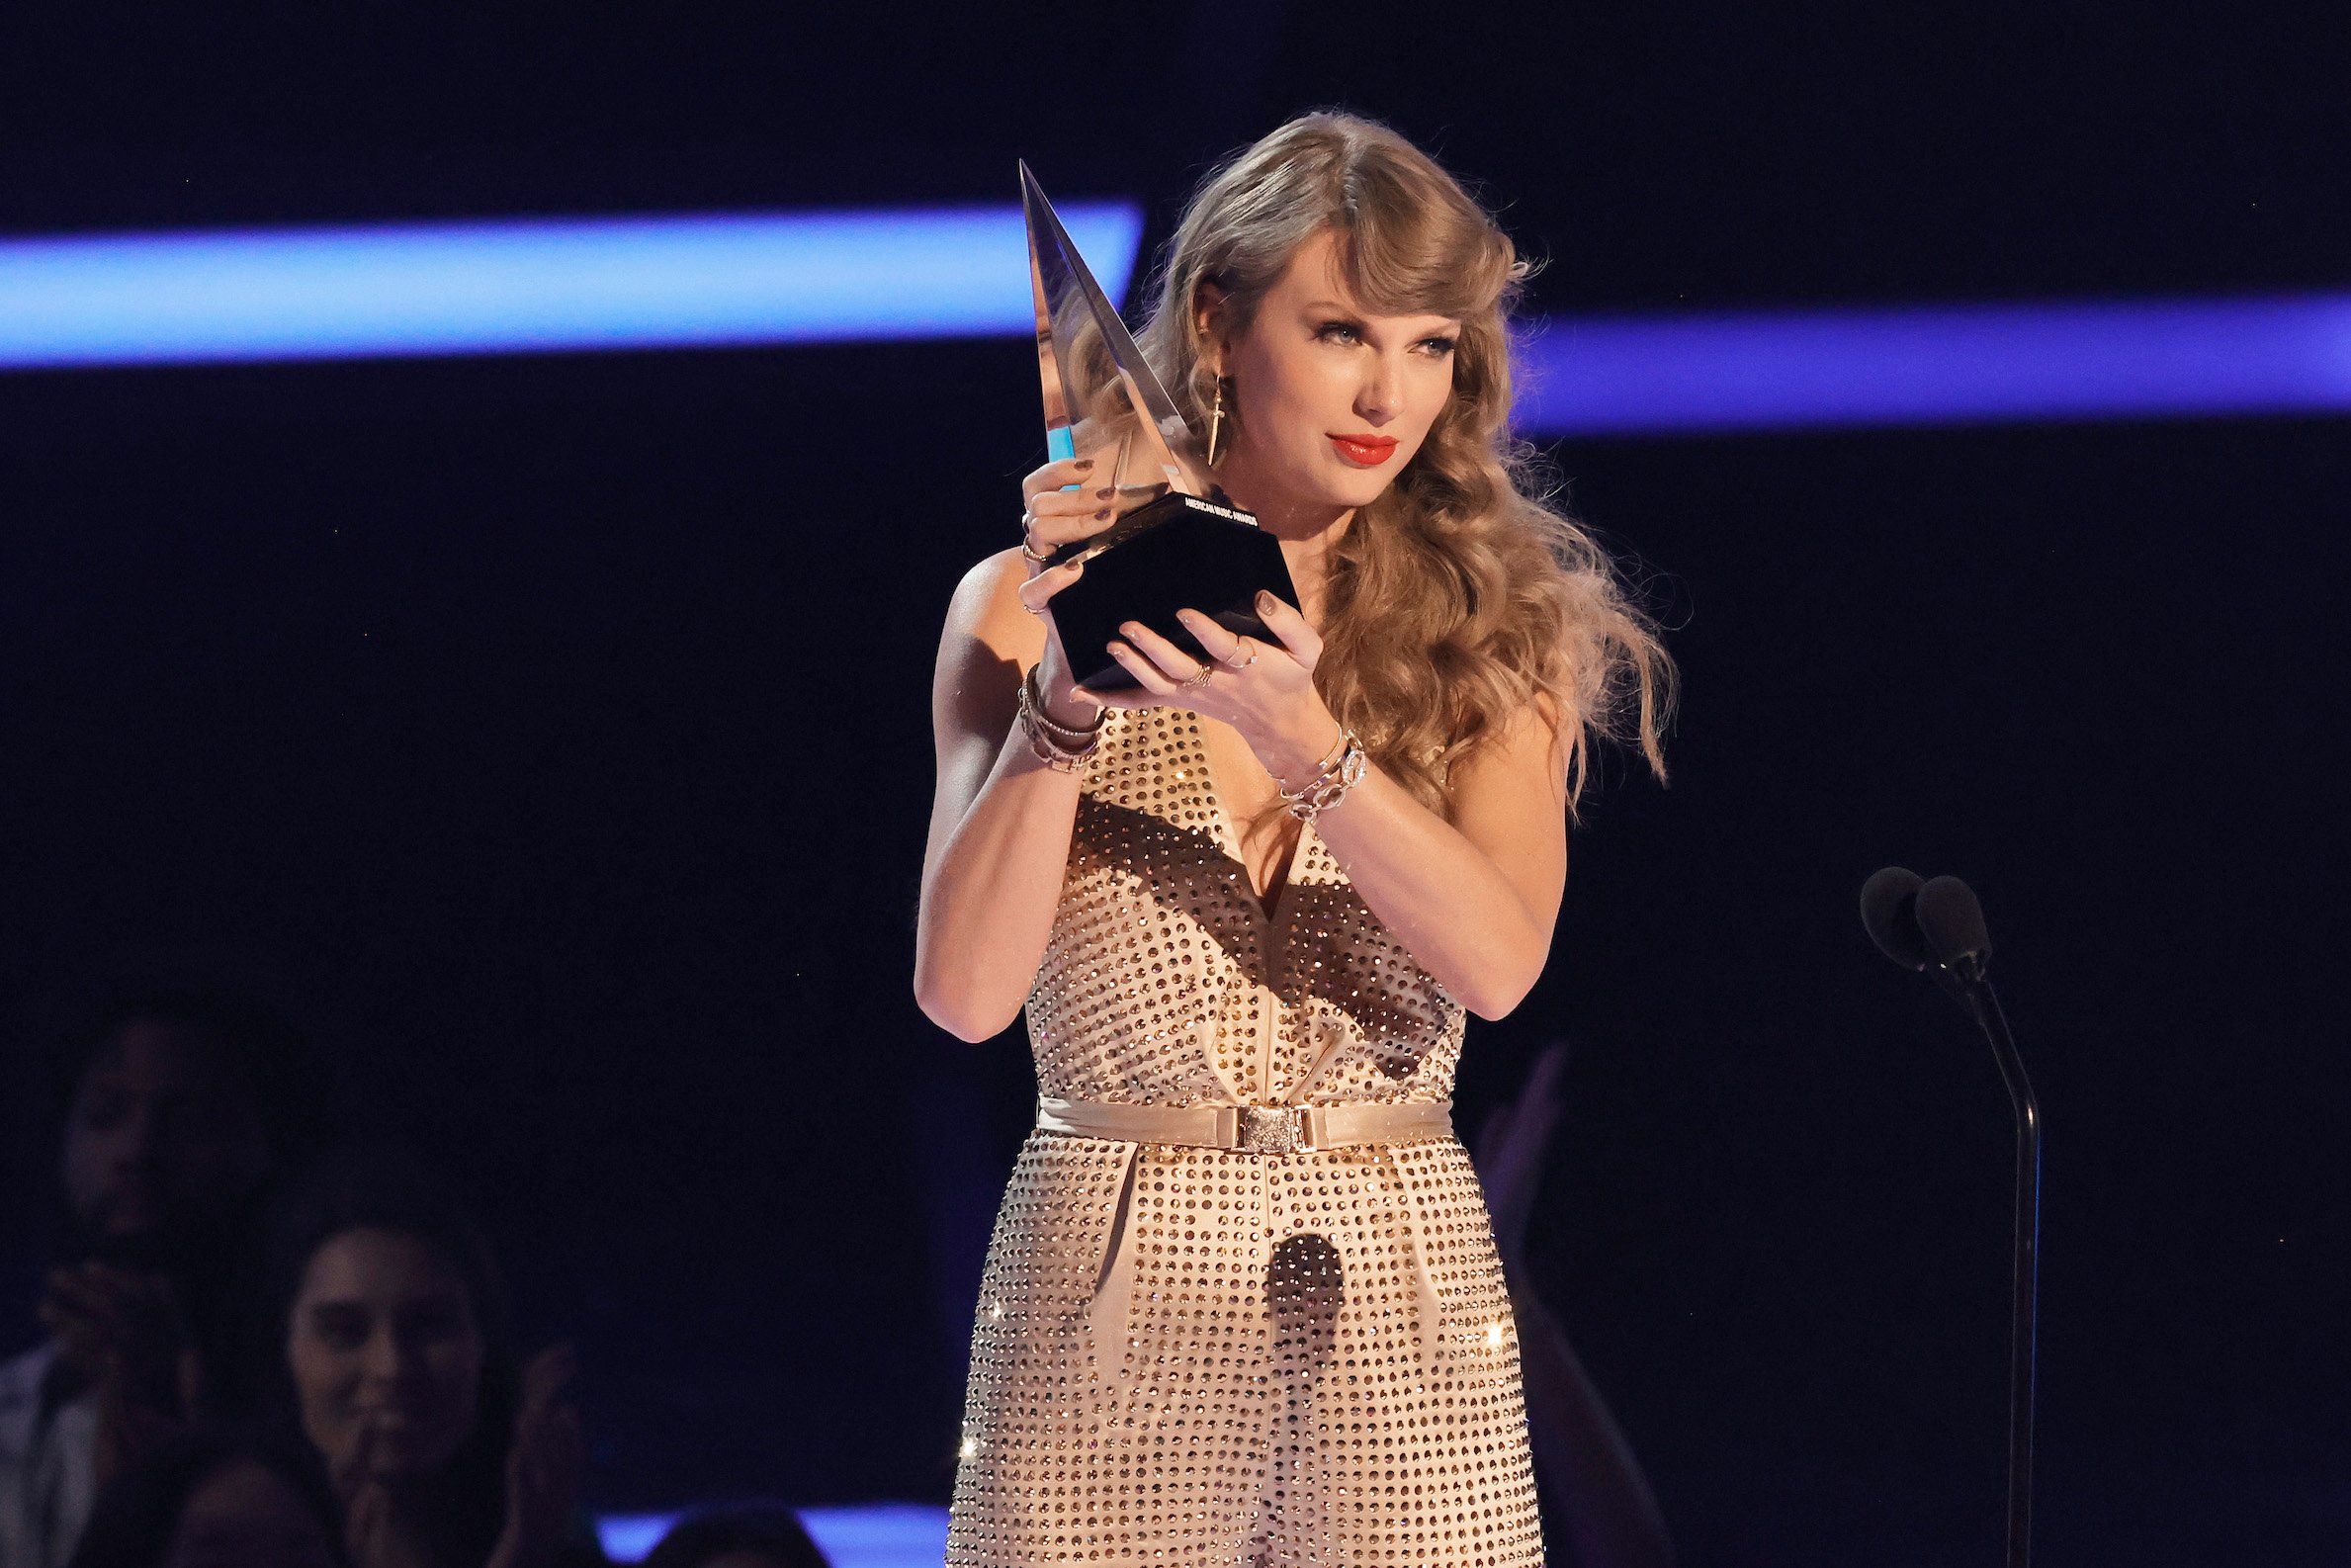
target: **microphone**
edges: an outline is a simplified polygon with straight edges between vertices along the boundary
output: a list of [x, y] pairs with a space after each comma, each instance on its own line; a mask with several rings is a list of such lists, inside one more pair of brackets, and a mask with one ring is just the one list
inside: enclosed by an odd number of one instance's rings
[[1914, 921], [1937, 960], [1970, 986], [1983, 984], [1991, 948], [1979, 900], [1967, 884], [1956, 877], [1938, 876], [1917, 887], [1913, 904]]
[[[1860, 906], [1864, 927], [1882, 954], [1899, 967], [1927, 974], [1962, 1011], [1974, 1014], [1960, 976], [1940, 958], [1939, 950], [1924, 927], [1921, 903], [1929, 883], [1904, 866], [1886, 866], [1871, 876], [1862, 887]], [[1965, 886], [1951, 878], [1935, 878], [1934, 884], [1952, 883], [1966, 893]], [[1966, 899], [1973, 908], [1973, 895], [1967, 892]], [[1974, 918], [1980, 928], [1980, 909]]]
[[1860, 898], [1861, 918], [1872, 940], [1889, 961], [1913, 971], [1923, 971], [1931, 960], [1928, 942], [1916, 916], [1916, 898], [1924, 880], [1904, 866], [1887, 866], [1874, 873], [1864, 883]]
[[2030, 1544], [2038, 1302], [2038, 1251], [2042, 1165], [2040, 1111], [1998, 998], [1986, 974], [1992, 947], [1979, 899], [1965, 881], [1947, 875], [1923, 880], [1906, 868], [1888, 865], [1867, 879], [1861, 894], [1861, 917], [1872, 940], [1892, 963], [1928, 975], [1969, 1014], [1991, 1046], [2011, 1099], [2017, 1128], [2012, 1293], [2012, 1337], [2006, 1568], [2028, 1568]]

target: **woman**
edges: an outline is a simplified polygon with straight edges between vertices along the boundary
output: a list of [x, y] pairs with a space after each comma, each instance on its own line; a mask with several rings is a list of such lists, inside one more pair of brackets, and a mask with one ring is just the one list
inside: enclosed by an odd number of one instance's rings
[[345, 1539], [357, 1568], [549, 1568], [601, 1561], [575, 1517], [584, 1452], [577, 1417], [568, 1400], [569, 1352], [559, 1348], [518, 1368], [494, 1260], [465, 1208], [437, 1176], [403, 1159], [372, 1157], [339, 1162], [309, 1183], [282, 1218], [276, 1248], [273, 1306], [261, 1317], [278, 1335], [272, 1406], [315, 1449], [341, 1500]]
[[277, 1443], [202, 1428], [177, 1435], [138, 1459], [102, 1493], [71, 1568], [338, 1568], [345, 1561], [337, 1543], [332, 1501], [310, 1455]]
[[1191, 614], [1206, 663], [1134, 624], [1110, 651], [1140, 685], [1105, 702], [1073, 687], [1051, 601], [1085, 567], [1044, 559], [1109, 525], [1116, 500], [1084, 452], [1028, 476], [1023, 541], [970, 572], [950, 608], [934, 689], [939, 770], [917, 939], [916, 995], [934, 1021], [972, 1041], [1006, 1028], [1025, 1002], [1042, 1101], [999, 1219], [976, 1325], [949, 1563], [1540, 1562], [1512, 1315], [1474, 1176], [1446, 1116], [1464, 1013], [1505, 1014], [1540, 975], [1563, 890], [1566, 823], [1596, 734], [1631, 735], [1655, 768], [1671, 666], [1591, 540], [1525, 494], [1510, 436], [1505, 309], [1524, 272], [1495, 222], [1426, 156], [1380, 126], [1320, 114], [1284, 126], [1206, 182], [1174, 238], [1143, 348], [1197, 427], [1219, 433], [1215, 481], [1279, 539], [1300, 600], [1260, 603], [1271, 640], [1237, 638]]

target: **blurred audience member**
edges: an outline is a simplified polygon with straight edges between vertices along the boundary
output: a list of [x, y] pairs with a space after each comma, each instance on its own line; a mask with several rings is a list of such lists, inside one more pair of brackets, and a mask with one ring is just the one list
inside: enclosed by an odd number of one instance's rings
[[674, 1525], [644, 1560], [644, 1568], [829, 1568], [826, 1559], [791, 1510], [778, 1507], [732, 1510], [699, 1516]]
[[61, 1054], [51, 1091], [57, 1107], [55, 1253], [39, 1311], [44, 1343], [0, 1367], [0, 1568], [58, 1568], [71, 1556], [99, 1488], [143, 1450], [171, 1437], [204, 1402], [232, 1328], [242, 1243], [264, 1181], [286, 1159], [304, 1116], [299, 1054], [284, 1024], [255, 1003], [225, 995], [186, 991], [138, 995], [111, 1008]]
[[1559, 1115], [1558, 1083], [1567, 1052], [1564, 1043], [1554, 1043], [1539, 1056], [1519, 1097], [1496, 1111], [1481, 1130], [1474, 1162], [1487, 1195], [1520, 1335], [1530, 1444], [1540, 1490], [1556, 1532], [1553, 1554], [1575, 1568], [1671, 1568], [1675, 1554], [1653, 1494], [1629, 1445], [1552, 1313], [1535, 1292], [1526, 1253], [1527, 1228]]
[[104, 1489], [70, 1568], [341, 1568], [337, 1513], [311, 1455], [304, 1451], [199, 1430], [175, 1437], [140, 1458]]
[[584, 1455], [579, 1424], [569, 1400], [571, 1352], [560, 1347], [518, 1365], [498, 1271], [480, 1232], [447, 1184], [411, 1160], [375, 1155], [334, 1162], [289, 1203], [272, 1250], [273, 1305], [262, 1321], [279, 1345], [272, 1405], [314, 1447], [343, 1510], [343, 1538], [356, 1568], [549, 1568], [603, 1561], [576, 1509]]

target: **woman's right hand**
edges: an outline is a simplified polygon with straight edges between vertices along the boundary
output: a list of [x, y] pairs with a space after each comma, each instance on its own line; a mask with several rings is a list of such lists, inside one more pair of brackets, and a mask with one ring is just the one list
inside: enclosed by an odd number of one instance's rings
[[1090, 456], [1048, 462], [1022, 479], [1024, 558], [1028, 575], [1017, 591], [1024, 608], [1046, 621], [1047, 639], [1038, 681], [1050, 717], [1077, 729], [1094, 724], [1101, 708], [1076, 687], [1050, 609], [1051, 598], [1083, 574], [1083, 564], [1050, 566], [1038, 559], [1108, 529], [1117, 518], [1114, 488], [1094, 481], [1096, 463]]
[[343, 1511], [346, 1553], [354, 1568], [379, 1568], [394, 1560], [396, 1544], [392, 1527], [391, 1497], [384, 1478], [377, 1471], [374, 1458], [382, 1431], [373, 1421], [361, 1423], [348, 1446], [342, 1452], [327, 1455], [330, 1486]]

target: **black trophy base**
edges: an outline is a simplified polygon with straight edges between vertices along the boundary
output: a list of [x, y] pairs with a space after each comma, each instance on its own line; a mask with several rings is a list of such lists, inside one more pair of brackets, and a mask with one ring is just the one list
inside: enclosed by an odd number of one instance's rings
[[1125, 622], [1140, 621], [1197, 659], [1210, 656], [1176, 619], [1176, 611], [1188, 608], [1206, 615], [1232, 633], [1278, 645], [1254, 607], [1259, 591], [1269, 591], [1295, 607], [1298, 598], [1277, 539], [1239, 511], [1173, 491], [1122, 517], [1107, 533], [1072, 548], [1068, 555], [1100, 546], [1077, 580], [1054, 595], [1050, 608], [1077, 683], [1099, 693], [1136, 689], [1139, 684], [1105, 650]]

